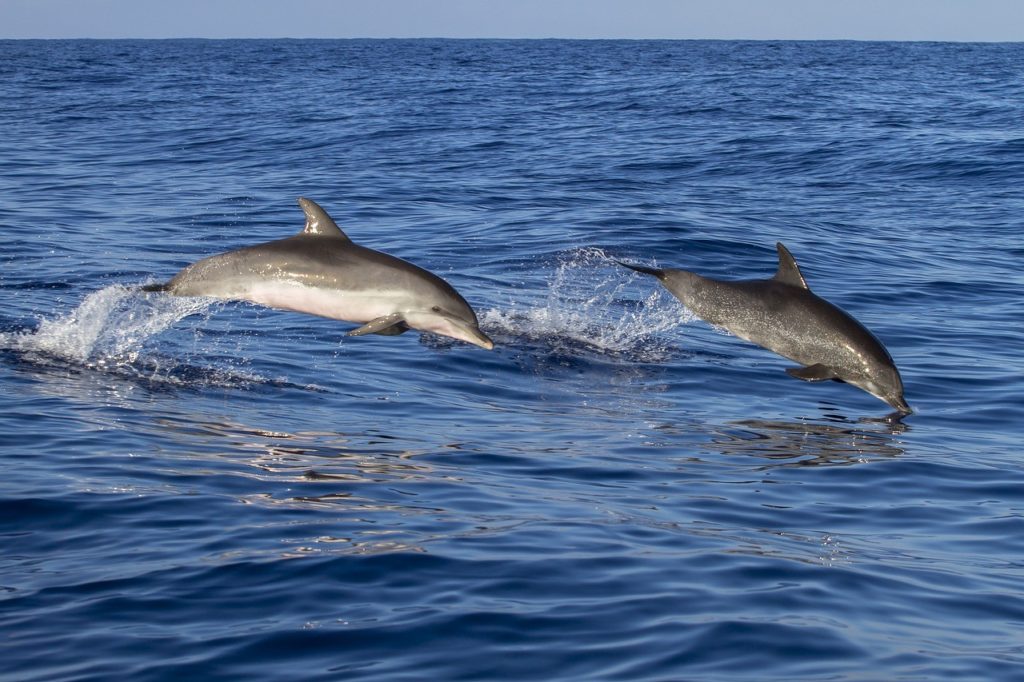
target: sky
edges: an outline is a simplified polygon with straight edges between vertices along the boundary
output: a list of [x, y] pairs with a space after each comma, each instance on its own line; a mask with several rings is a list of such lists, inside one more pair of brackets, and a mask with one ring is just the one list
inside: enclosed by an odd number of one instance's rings
[[397, 38], [420, 37], [487, 38], [765, 39], [770, 40], [842, 39], [867, 40], [1024, 41], [1024, 0], [0, 0], [0, 38], [279, 38]]

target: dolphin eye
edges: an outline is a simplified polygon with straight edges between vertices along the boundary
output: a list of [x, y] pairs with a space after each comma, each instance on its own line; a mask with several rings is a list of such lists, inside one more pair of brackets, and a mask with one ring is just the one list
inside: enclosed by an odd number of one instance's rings
[[439, 313], [441, 312], [441, 308], [440, 307], [435, 305], [431, 309], [431, 311], [435, 313]]

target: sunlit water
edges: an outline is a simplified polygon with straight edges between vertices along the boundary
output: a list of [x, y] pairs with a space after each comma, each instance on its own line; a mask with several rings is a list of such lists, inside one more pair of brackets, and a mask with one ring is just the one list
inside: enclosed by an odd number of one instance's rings
[[[490, 41], [0, 42], [0, 383], [0, 457], [0, 680], [340, 679], [761, 680], [1017, 679], [1024, 662], [1024, 483], [1019, 446], [1024, 403], [1021, 217], [1024, 151], [1020, 45]], [[354, 325], [229, 302], [178, 298], [139, 290], [205, 255], [292, 234], [302, 228], [300, 194], [320, 202], [356, 242], [406, 258], [443, 276], [474, 305], [494, 352], [432, 336], [344, 337]], [[893, 422], [884, 403], [848, 385], [799, 383], [782, 372], [791, 363], [699, 322], [653, 280], [617, 266], [616, 259], [686, 268], [719, 278], [766, 278], [776, 270], [775, 241], [790, 247], [814, 291], [854, 314], [882, 339], [903, 372], [913, 416]]]

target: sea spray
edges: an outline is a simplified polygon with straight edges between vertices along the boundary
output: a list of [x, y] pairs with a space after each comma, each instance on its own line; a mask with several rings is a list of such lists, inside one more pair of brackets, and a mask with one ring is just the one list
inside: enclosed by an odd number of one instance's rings
[[[211, 337], [201, 332], [211, 314], [220, 308], [222, 303], [210, 298], [169, 296], [162, 294], [146, 294], [137, 287], [114, 284], [87, 295], [75, 309], [51, 318], [41, 318], [36, 329], [0, 333], [0, 350], [14, 351], [24, 360], [40, 365], [93, 370], [148, 385], [237, 388], [268, 386], [324, 392], [321, 386], [293, 384], [284, 378], [266, 378], [244, 367], [246, 359], [212, 352], [208, 342]], [[159, 348], [155, 342], [160, 335], [185, 318], [201, 314], [192, 331], [193, 343], [182, 345], [173, 338], [160, 338]]]
[[175, 298], [164, 296], [148, 296], [140, 293], [137, 288], [115, 284], [87, 295], [77, 308], [62, 316], [41, 319], [36, 330], [4, 334], [0, 339], [0, 344], [27, 354], [46, 356], [92, 367], [115, 366], [136, 362], [147, 339], [167, 329], [183, 318], [202, 312], [211, 306], [211, 300], [198, 298]]
[[482, 325], [488, 332], [509, 338], [506, 343], [517, 337], [549, 346], [552, 352], [562, 354], [585, 352], [601, 355], [624, 356], [640, 361], [661, 361], [670, 355], [673, 344], [659, 336], [693, 317], [660, 287], [652, 287], [638, 296], [632, 277], [600, 248], [576, 248], [564, 254], [548, 284], [546, 296], [525, 301], [515, 301], [507, 310], [491, 309], [482, 312]]

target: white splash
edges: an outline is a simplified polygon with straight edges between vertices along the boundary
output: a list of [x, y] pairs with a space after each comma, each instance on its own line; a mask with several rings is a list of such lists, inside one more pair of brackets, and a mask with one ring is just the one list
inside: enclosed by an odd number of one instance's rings
[[482, 327], [491, 335], [517, 337], [549, 345], [554, 352], [573, 354], [581, 348], [602, 355], [626, 355], [642, 361], [656, 361], [664, 359], [675, 344], [658, 336], [692, 319], [692, 315], [654, 280], [650, 278], [646, 288], [638, 289], [634, 277], [599, 248], [581, 248], [564, 255], [549, 283], [546, 297], [524, 303], [513, 302], [510, 308], [485, 310], [481, 316]]
[[37, 330], [0, 334], [0, 346], [32, 355], [46, 356], [96, 368], [127, 365], [136, 361], [147, 339], [167, 329], [183, 318], [203, 311], [210, 307], [212, 300], [199, 298], [179, 298], [161, 295], [145, 295], [136, 288], [122, 285], [112, 285], [88, 295], [77, 308], [64, 315], [50, 319], [41, 319]]

